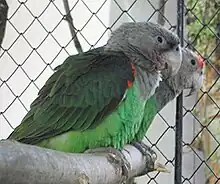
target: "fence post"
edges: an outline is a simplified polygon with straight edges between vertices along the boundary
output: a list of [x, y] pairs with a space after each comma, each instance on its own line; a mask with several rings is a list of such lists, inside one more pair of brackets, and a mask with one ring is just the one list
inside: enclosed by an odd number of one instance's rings
[[[175, 137], [176, 141], [175, 150], [175, 184], [181, 184], [182, 178], [182, 136], [183, 132], [182, 134], [183, 127], [182, 129], [183, 115], [183, 93], [182, 93], [177, 97], [176, 106], [176, 132]], [[180, 43], [182, 47], [184, 44], [184, 0], [177, 0], [177, 33], [180, 38]]]

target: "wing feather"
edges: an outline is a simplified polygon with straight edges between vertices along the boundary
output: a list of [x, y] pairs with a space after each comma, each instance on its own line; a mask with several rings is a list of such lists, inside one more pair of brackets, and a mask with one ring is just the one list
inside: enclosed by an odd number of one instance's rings
[[31, 105], [31, 109], [24, 118], [20, 124], [9, 137], [10, 139], [14, 139], [25, 143], [34, 144], [44, 139], [52, 137], [71, 130], [85, 131], [84, 130], [97, 127], [107, 115], [114, 111], [124, 96], [127, 89], [127, 81], [133, 81], [134, 77], [132, 73], [131, 61], [121, 52], [115, 52], [105, 51], [101, 48], [86, 52], [86, 53], [68, 57], [63, 64], [57, 67], [55, 72], [48, 80], [39, 92], [38, 96]]

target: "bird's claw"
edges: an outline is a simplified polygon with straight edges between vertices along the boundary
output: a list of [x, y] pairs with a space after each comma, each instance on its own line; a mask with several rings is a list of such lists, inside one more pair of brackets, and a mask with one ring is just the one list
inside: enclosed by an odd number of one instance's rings
[[162, 172], [167, 173], [171, 173], [171, 171], [167, 168], [166, 167], [166, 166], [158, 162], [155, 162], [154, 167], [154, 171]]
[[88, 150], [83, 153], [91, 153], [98, 154], [98, 155], [102, 154], [106, 155], [107, 153], [107, 158], [110, 163], [115, 167], [117, 172], [118, 172], [118, 170], [122, 169], [122, 171], [123, 181], [120, 183], [125, 183], [123, 182], [127, 181], [129, 174], [129, 170], [131, 169], [131, 165], [130, 164], [127, 160], [122, 152], [122, 151], [116, 149], [112, 147], [109, 147], [105, 148], [97, 148]]
[[148, 146], [141, 141], [139, 142], [135, 141], [130, 144], [132, 145], [138, 149], [142, 154], [142, 155], [146, 156], [147, 163], [146, 164], [147, 167], [143, 174], [139, 175], [140, 176], [147, 173], [154, 171], [170, 173], [170, 172], [164, 165], [159, 163], [160, 162], [156, 162], [157, 158], [157, 154]]
[[146, 156], [150, 154], [154, 162], [155, 160], [156, 162], [157, 156], [156, 152], [152, 150], [152, 148], [148, 146], [144, 143], [141, 141], [134, 141], [130, 144], [132, 145], [139, 150], [142, 154], [142, 155]]
[[126, 180], [127, 181], [129, 175], [129, 171], [131, 168], [130, 164], [127, 160], [122, 152], [117, 150], [117, 152], [112, 153], [112, 152], [108, 154], [108, 160], [117, 167], [120, 166], [122, 169], [122, 175], [123, 177], [122, 182], [123, 184]]

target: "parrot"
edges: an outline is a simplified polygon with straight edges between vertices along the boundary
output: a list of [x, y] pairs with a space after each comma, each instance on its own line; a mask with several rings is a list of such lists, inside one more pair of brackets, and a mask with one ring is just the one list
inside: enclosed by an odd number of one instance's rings
[[[185, 89], [190, 89], [189, 93], [186, 97], [190, 96], [197, 90], [202, 87], [204, 74], [204, 62], [203, 58], [192, 51], [186, 48], [182, 48], [182, 63], [180, 68], [178, 72], [174, 77], [168, 78], [169, 69], [165, 70], [161, 72], [163, 79], [159, 84], [159, 85], [156, 89], [154, 94], [150, 97], [145, 105], [144, 115], [139, 130], [135, 135], [135, 137], [131, 143], [131, 145], [135, 146], [144, 155], [150, 157], [153, 161], [151, 166], [148, 166], [148, 172], [154, 171], [156, 170], [162, 172], [169, 172], [169, 170], [163, 165], [155, 161], [157, 160], [157, 155], [154, 150], [153, 150], [143, 142], [144, 137], [158, 112], [164, 108], [167, 104], [181, 93]], [[142, 174], [136, 175], [141, 177]]]
[[145, 105], [144, 115], [142, 121], [139, 131], [135, 135], [134, 142], [132, 143], [135, 147], [139, 147], [139, 150], [143, 148], [142, 153], [147, 153], [147, 150], [156, 156], [156, 154], [146, 145], [142, 141], [154, 119], [158, 112], [162, 109], [172, 100], [176, 97], [185, 89], [190, 89], [189, 94], [185, 97], [191, 96], [197, 90], [202, 87], [204, 74], [204, 62], [203, 58], [195, 53], [191, 50], [186, 48], [182, 48], [182, 63], [180, 68], [178, 72], [174, 77], [168, 78], [168, 70], [163, 70], [161, 73], [164, 79], [159, 83], [159, 87], [156, 89], [154, 94], [150, 97]]
[[106, 45], [99, 49], [92, 49], [86, 52], [70, 56], [60, 65], [55, 68], [55, 71], [40, 90], [37, 97], [32, 103], [29, 111], [22, 120], [20, 125], [15, 128], [8, 138], [24, 143], [64, 152], [81, 153], [88, 149], [92, 149], [102, 147], [111, 147], [117, 150], [122, 150], [124, 145], [129, 143], [134, 139], [140, 128], [144, 113], [145, 106], [149, 98], [153, 95], [161, 80], [161, 71], [169, 68], [168, 77], [174, 76], [178, 71], [182, 62], [182, 50], [180, 46], [180, 41], [177, 35], [165, 28], [157, 24], [150, 22], [126, 22], [113, 31]]

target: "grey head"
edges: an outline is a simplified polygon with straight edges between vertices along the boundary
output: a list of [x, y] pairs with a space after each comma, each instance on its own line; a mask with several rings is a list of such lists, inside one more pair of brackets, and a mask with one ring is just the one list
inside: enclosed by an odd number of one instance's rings
[[182, 59], [182, 54], [179, 43], [179, 38], [171, 31], [157, 24], [149, 22], [138, 22], [134, 23], [132, 22], [122, 24], [122, 25], [114, 31], [113, 31], [105, 47], [105, 50], [111, 50], [120, 51], [124, 52], [127, 56], [131, 58], [132, 62], [137, 65], [149, 71], [159, 71], [164, 69], [168, 67], [170, 68], [170, 75], [175, 75], [178, 71], [181, 65]]
[[185, 79], [184, 89], [190, 89], [190, 91], [188, 95], [186, 96], [190, 96], [200, 88], [202, 87], [204, 74], [204, 69], [205, 63], [203, 59], [200, 55], [198, 55], [192, 51], [186, 48], [182, 51], [183, 53], [184, 61], [180, 69], [180, 75], [182, 72], [183, 79]]
[[191, 95], [201, 87], [203, 83], [204, 69], [204, 62], [202, 58], [195, 53], [190, 50], [186, 48], [183, 48], [182, 51], [183, 56], [183, 60], [180, 68], [177, 74], [171, 78], [167, 78], [169, 73], [167, 69], [161, 72], [162, 76], [165, 79], [161, 82], [160, 82], [159, 86], [156, 90], [154, 96], [157, 100], [158, 104], [158, 111], [160, 111], [168, 102], [172, 100], [178, 95], [185, 89], [190, 89], [190, 93], [187, 96]]
[[[164, 82], [166, 82], [172, 89], [175, 94], [176, 95], [177, 95], [182, 92], [183, 89], [191, 89], [190, 94], [190, 95], [195, 91], [202, 87], [203, 81], [204, 65], [204, 61], [201, 56], [198, 55], [189, 49], [185, 48], [182, 48], [183, 60], [180, 68], [177, 74], [173, 77], [163, 81]], [[162, 73], [163, 78], [164, 78], [168, 77], [168, 73], [170, 73], [166, 70], [162, 71]]]

